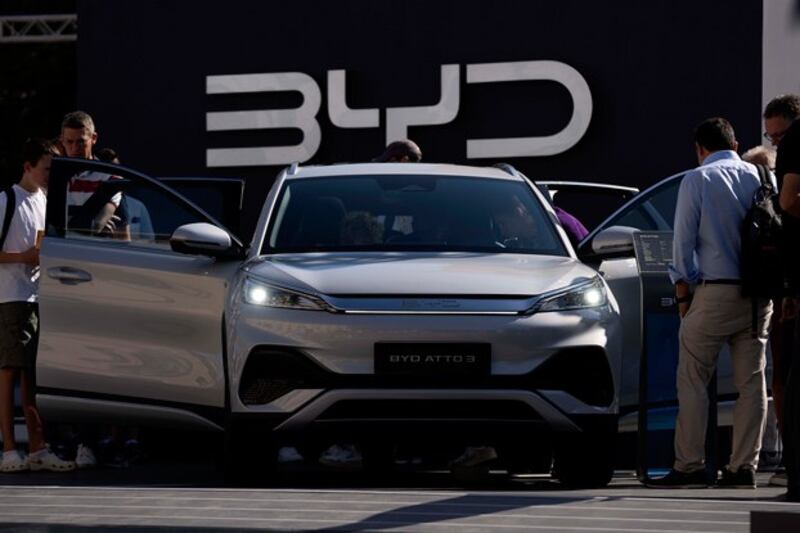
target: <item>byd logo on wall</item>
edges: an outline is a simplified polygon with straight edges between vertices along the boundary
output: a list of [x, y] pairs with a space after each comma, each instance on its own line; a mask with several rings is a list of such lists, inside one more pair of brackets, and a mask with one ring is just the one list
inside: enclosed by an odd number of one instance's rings
[[[210, 95], [246, 93], [297, 91], [303, 96], [303, 104], [297, 108], [285, 109], [210, 112], [206, 114], [206, 131], [262, 130], [295, 127], [303, 132], [303, 140], [299, 145], [207, 149], [207, 167], [215, 167], [280, 165], [307, 161], [315, 155], [321, 142], [321, 130], [317, 118], [322, 99], [320, 87], [310, 75], [295, 72], [207, 76], [206, 93]], [[516, 62], [466, 64], [466, 84], [553, 80], [565, 87], [573, 100], [573, 113], [567, 125], [558, 133], [548, 136], [466, 139], [467, 159], [544, 156], [562, 153], [576, 144], [587, 130], [592, 115], [592, 99], [590, 90], [583, 76], [568, 64], [555, 61], [524, 61]], [[386, 108], [386, 142], [406, 138], [408, 127], [448, 124], [457, 117], [460, 105], [460, 64], [441, 65], [441, 96], [437, 105], [427, 106]], [[376, 108], [358, 109], [349, 108], [346, 103], [346, 70], [329, 70], [327, 74], [327, 105], [330, 122], [338, 128], [380, 128], [380, 110]]]

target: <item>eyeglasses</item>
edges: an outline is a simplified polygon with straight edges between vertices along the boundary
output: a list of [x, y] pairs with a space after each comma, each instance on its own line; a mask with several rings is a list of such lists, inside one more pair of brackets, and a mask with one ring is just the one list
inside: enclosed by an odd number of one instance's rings
[[768, 132], [763, 132], [763, 136], [766, 140], [770, 141], [774, 144], [778, 144], [783, 137], [787, 133], [788, 128], [780, 132], [772, 134]]

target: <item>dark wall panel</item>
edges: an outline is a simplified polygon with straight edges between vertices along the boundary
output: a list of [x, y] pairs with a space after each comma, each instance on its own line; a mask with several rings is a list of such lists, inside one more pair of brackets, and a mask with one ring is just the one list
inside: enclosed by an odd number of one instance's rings
[[301, 101], [296, 94], [206, 95], [206, 75], [300, 72], [313, 76], [323, 95], [318, 118], [322, 131], [321, 145], [310, 163], [369, 160], [381, 151], [385, 141], [385, 113], [381, 111], [381, 128], [341, 129], [331, 126], [325, 103], [327, 70], [347, 69], [347, 103], [354, 108], [432, 105], [439, 99], [439, 67], [443, 64], [461, 64], [461, 99], [458, 116], [446, 125], [411, 127], [408, 134], [421, 145], [426, 160], [490, 165], [494, 160], [466, 160], [466, 138], [547, 135], [562, 129], [572, 113], [572, 101], [564, 88], [554, 82], [519, 82], [485, 85], [466, 85], [464, 67], [470, 63], [543, 60], [563, 61], [578, 70], [590, 85], [594, 112], [588, 130], [577, 144], [562, 154], [544, 157], [523, 157], [506, 159], [532, 177], [591, 180], [643, 186], [694, 164], [691, 130], [701, 119], [719, 114], [732, 120], [743, 148], [760, 143], [761, 61], [761, 0], [650, 0], [621, 0], [616, 2], [505, 0], [442, 0], [236, 1], [158, 1], [116, 2], [79, 0], [79, 105], [96, 117], [101, 145], [117, 148], [125, 163], [154, 175], [229, 175], [246, 177], [250, 220], [280, 167], [205, 168], [206, 148], [292, 144], [302, 138], [297, 130], [205, 132], [206, 112], [294, 107]]

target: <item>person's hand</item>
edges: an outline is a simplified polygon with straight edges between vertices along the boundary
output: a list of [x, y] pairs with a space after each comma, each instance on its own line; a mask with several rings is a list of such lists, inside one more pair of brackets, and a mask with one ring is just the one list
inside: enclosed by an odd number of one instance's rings
[[792, 297], [784, 297], [782, 301], [782, 311], [781, 322], [784, 322], [795, 319], [797, 315], [797, 300]]
[[92, 221], [92, 233], [95, 235], [113, 235], [120, 221], [119, 217], [114, 214], [117, 208], [113, 203], [109, 202], [98, 212]]
[[100, 233], [107, 233], [113, 235], [117, 230], [117, 228], [121, 226], [121, 219], [118, 215], [113, 215], [105, 221], [105, 225], [100, 229]]
[[681, 319], [685, 317], [686, 313], [687, 314], [690, 307], [690, 302], [682, 302], [678, 304], [678, 309], [679, 315]]
[[34, 246], [25, 251], [20, 253], [20, 259], [22, 263], [34, 266], [39, 266], [39, 250]]

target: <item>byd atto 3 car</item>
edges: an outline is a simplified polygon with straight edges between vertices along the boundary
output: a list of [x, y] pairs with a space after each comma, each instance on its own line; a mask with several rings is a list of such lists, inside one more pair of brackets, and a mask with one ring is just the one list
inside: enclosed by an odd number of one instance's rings
[[[335, 435], [391, 446], [403, 439], [432, 442], [440, 438], [498, 447], [512, 465], [538, 454], [554, 458], [553, 471], [568, 486], [604, 485], [612, 475], [618, 408], [617, 392], [622, 337], [616, 301], [598, 272], [578, 261], [549, 203], [535, 187], [513, 169], [419, 164], [370, 164], [288, 168], [280, 174], [268, 196], [249, 247], [196, 206], [167, 187], [135, 171], [90, 161], [54, 160], [48, 204], [48, 230], [41, 256], [41, 309], [43, 328], [37, 367], [41, 410], [54, 417], [157, 424], [225, 432], [228, 466], [254, 472], [253, 456], [271, 461], [276, 444], [313, 440]], [[121, 192], [127, 203], [129, 235], [98, 233], [94, 211]], [[112, 174], [83, 205], [73, 205], [69, 188], [74, 176], [87, 172]]]

